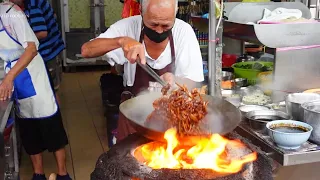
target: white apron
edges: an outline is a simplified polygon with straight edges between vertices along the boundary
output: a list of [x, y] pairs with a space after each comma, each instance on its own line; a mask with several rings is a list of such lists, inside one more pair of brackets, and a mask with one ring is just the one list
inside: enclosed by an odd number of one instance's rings
[[[46, 118], [53, 116], [57, 112], [58, 108], [54, 94], [52, 89], [50, 83], [43, 59], [39, 53], [22, 72], [15, 78], [14, 83], [14, 88], [13, 97], [16, 102], [17, 111], [17, 115], [21, 118], [31, 119]], [[5, 28], [0, 17], [0, 28], [3, 27], [0, 31], [0, 58], [5, 61], [4, 66], [7, 74], [10, 70], [16, 63], [25, 50], [22, 45], [9, 34]]]

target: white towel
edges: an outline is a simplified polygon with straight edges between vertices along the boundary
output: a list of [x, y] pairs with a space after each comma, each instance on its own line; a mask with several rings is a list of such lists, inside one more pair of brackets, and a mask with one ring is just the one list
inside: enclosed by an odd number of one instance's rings
[[296, 9], [276, 8], [278, 9], [274, 9], [276, 10], [271, 11], [268, 9], [264, 9], [264, 12], [263, 17], [259, 22], [258, 20], [258, 24], [261, 22], [278, 22], [282, 20], [293, 19], [298, 19], [302, 18], [302, 13], [300, 10]]

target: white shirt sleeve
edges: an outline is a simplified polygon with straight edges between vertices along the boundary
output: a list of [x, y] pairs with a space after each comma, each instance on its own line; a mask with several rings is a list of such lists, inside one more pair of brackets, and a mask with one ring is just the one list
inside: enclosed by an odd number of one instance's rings
[[[139, 34], [140, 36], [141, 24], [141, 17], [139, 16], [134, 16], [132, 17], [131, 17], [120, 20], [109, 27], [104, 33], [100, 34], [97, 38], [110, 38], [125, 37], [130, 37], [134, 39], [138, 39]], [[125, 57], [122, 49], [118, 48], [106, 54], [107, 60], [110, 64], [111, 65], [117, 64], [121, 64], [122, 65], [127, 63], [128, 61]]]
[[9, 11], [10, 15], [10, 22], [9, 20], [10, 25], [12, 28], [13, 32], [16, 36], [17, 37], [17, 41], [25, 48], [28, 46], [27, 42], [34, 42], [36, 45], [36, 47], [38, 50], [39, 42], [33, 31], [30, 26], [26, 17], [23, 11], [21, 11], [15, 8], [13, 8]]
[[196, 36], [192, 28], [189, 24], [185, 23], [183, 23], [183, 27], [182, 27], [176, 30], [179, 32], [174, 33], [176, 58], [176, 68], [175, 75], [179, 77], [186, 78], [187, 78], [196, 82], [200, 82], [204, 81], [203, 66], [202, 57], [199, 44], [197, 40]]
[[[108, 63], [113, 66], [116, 64], [120, 64], [122, 65], [127, 62], [126, 59], [125, 57], [124, 59], [124, 53], [122, 49], [120, 48], [119, 48], [105, 54], [105, 55], [107, 58]], [[113, 25], [111, 25], [110, 28], [107, 29], [107, 31], [99, 35], [97, 38], [114, 38], [124, 36], [122, 32], [118, 30], [118, 28]]]

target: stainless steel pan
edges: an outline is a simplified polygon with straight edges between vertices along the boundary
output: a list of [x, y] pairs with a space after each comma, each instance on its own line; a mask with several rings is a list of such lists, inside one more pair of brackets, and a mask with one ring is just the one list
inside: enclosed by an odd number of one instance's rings
[[[165, 131], [169, 129], [170, 127], [168, 122], [151, 121], [146, 121], [148, 116], [154, 109], [152, 105], [154, 101], [163, 95], [159, 92], [150, 92], [152, 93], [147, 93], [128, 100], [124, 102], [120, 106], [120, 110], [126, 118], [128, 118], [130, 122], [137, 132], [149, 139], [160, 141], [164, 140], [163, 138]], [[208, 135], [218, 133], [223, 135], [232, 131], [237, 127], [241, 120], [240, 111], [234, 106], [230, 103], [220, 98], [205, 95], [203, 98], [209, 102], [208, 107], [208, 113], [201, 123], [200, 127], [202, 135]]]

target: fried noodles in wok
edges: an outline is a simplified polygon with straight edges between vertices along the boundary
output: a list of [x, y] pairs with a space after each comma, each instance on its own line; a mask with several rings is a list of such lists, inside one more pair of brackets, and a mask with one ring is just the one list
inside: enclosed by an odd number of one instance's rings
[[179, 88], [178, 89], [171, 92], [172, 93], [167, 94], [168, 90], [167, 86], [162, 89], [163, 96], [160, 98], [154, 101], [153, 106], [155, 110], [148, 116], [148, 121], [151, 119], [158, 121], [164, 121], [162, 122], [168, 121], [171, 127], [175, 127], [180, 135], [191, 135], [198, 134], [200, 129], [199, 128], [199, 124], [204, 117], [207, 113], [207, 109], [208, 101], [203, 100], [202, 96], [204, 92], [205, 87], [201, 88], [201, 90], [193, 89], [190, 93], [186, 86], [182, 86], [178, 84]]

